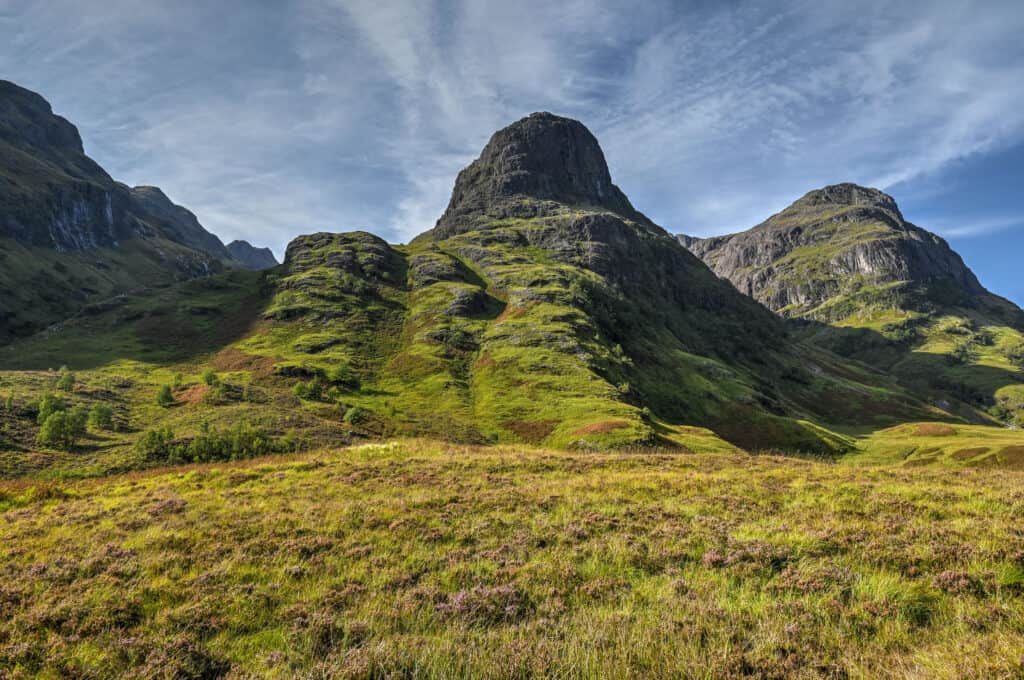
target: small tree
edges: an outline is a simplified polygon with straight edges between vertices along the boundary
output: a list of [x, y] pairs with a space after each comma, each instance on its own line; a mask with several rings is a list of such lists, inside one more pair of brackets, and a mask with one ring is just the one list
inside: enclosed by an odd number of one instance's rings
[[37, 423], [43, 425], [49, 417], [53, 413], [66, 411], [67, 406], [63, 399], [54, 394], [47, 394], [42, 397], [38, 406], [38, 412]]
[[94, 405], [89, 413], [88, 422], [88, 426], [96, 430], [109, 430], [113, 429], [113, 410], [109, 405], [102, 403], [98, 403]]
[[215, 386], [219, 381], [218, 377], [215, 371], [211, 368], [207, 368], [202, 372], [201, 377], [203, 382], [209, 386]]
[[85, 406], [79, 405], [72, 408], [68, 413], [68, 425], [74, 437], [78, 437], [85, 433], [89, 414]]
[[50, 414], [43, 424], [37, 437], [37, 443], [42, 446], [64, 449], [70, 449], [74, 444], [76, 438], [75, 427], [70, 415], [64, 411], [58, 411]]
[[159, 390], [156, 401], [158, 405], [166, 408], [172, 406], [175, 402], [175, 400], [172, 392], [170, 386], [165, 384]]
[[174, 375], [173, 382], [173, 388], [177, 389], [183, 386], [183, 374], [179, 372]]
[[10, 412], [14, 410], [14, 400], [13, 395], [8, 395], [5, 400], [4, 407], [6, 411]]
[[71, 392], [73, 389], [76, 382], [76, 377], [74, 373], [68, 370], [64, 369], [57, 383], [57, 389], [67, 392]]

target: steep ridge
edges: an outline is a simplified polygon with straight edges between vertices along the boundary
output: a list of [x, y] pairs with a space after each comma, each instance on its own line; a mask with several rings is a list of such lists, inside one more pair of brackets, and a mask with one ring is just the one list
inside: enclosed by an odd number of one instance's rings
[[1002, 420], [1022, 422], [1024, 407], [1024, 336], [1024, 313], [1012, 303], [987, 291], [959, 256], [942, 238], [906, 221], [893, 198], [878, 190], [842, 183], [812, 191], [781, 212], [746, 232], [705, 239], [679, 235], [679, 241], [740, 290], [783, 316], [813, 321], [805, 332], [829, 349], [896, 373], [904, 384], [942, 405], [963, 401]]
[[6, 293], [0, 301], [0, 340], [23, 335], [78, 313], [85, 304], [144, 286], [162, 285], [219, 271], [231, 257], [219, 239], [205, 230], [190, 212], [172, 203], [160, 190], [152, 187], [130, 188], [114, 180], [85, 153], [79, 133], [71, 123], [56, 114], [42, 97], [7, 81], [0, 81], [0, 261], [0, 285]]

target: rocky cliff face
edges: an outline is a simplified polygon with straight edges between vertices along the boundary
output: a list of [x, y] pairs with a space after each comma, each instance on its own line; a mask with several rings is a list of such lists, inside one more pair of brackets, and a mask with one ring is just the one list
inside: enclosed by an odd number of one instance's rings
[[243, 268], [255, 271], [271, 268], [279, 264], [270, 248], [256, 248], [246, 241], [242, 240], [234, 240], [226, 246], [231, 258]]
[[88, 302], [146, 286], [192, 278], [219, 271], [231, 256], [217, 237], [205, 230], [192, 213], [174, 204], [155, 187], [130, 188], [114, 180], [84, 152], [81, 137], [72, 123], [57, 115], [42, 97], [7, 81], [0, 81], [0, 260], [0, 287], [6, 292], [0, 302], [0, 339], [32, 332], [76, 313]]
[[858, 310], [858, 305], [835, 306], [839, 299], [861, 298], [867, 303], [880, 297], [894, 298], [893, 304], [915, 308], [944, 303], [971, 305], [973, 299], [987, 293], [975, 276], [943, 239], [904, 220], [893, 198], [880, 191], [851, 184], [839, 184], [811, 192], [780, 213], [745, 233], [704, 239], [680, 236], [679, 241], [745, 294], [750, 295], [774, 311], [791, 316], [822, 316], [835, 320], [835, 315]]
[[435, 228], [436, 237], [443, 238], [487, 224], [488, 220], [515, 218], [527, 219], [556, 213], [568, 206], [604, 209], [630, 219], [647, 222], [612, 181], [600, 146], [588, 129], [579, 122], [544, 112], [533, 114], [495, 133], [476, 160], [458, 175], [449, 205]]

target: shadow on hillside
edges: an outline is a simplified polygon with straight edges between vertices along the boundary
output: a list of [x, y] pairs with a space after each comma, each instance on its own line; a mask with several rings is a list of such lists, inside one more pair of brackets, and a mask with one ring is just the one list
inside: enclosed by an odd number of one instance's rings
[[874, 330], [859, 328], [843, 328], [808, 320], [792, 320], [787, 322], [796, 337], [801, 337], [847, 361], [853, 361], [883, 377], [894, 381], [913, 396], [967, 420], [978, 422], [986, 422], [970, 409], [985, 411], [994, 405], [996, 392], [1006, 386], [1024, 383], [1024, 371], [1015, 371], [958, 360], [953, 356], [915, 351], [922, 343], [917, 337], [902, 342], [893, 340]]
[[266, 272], [233, 271], [202, 279], [191, 280], [174, 286], [124, 296], [86, 309], [76, 317], [54, 327], [0, 348], [0, 368], [7, 370], [38, 370], [67, 366], [75, 370], [95, 369], [122, 360], [162, 364], [178, 363], [217, 351], [248, 335], [260, 321], [271, 299], [273, 289]]

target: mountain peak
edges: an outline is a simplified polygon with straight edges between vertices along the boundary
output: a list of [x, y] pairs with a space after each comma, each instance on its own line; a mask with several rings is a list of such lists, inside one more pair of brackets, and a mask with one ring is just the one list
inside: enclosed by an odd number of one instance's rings
[[232, 258], [243, 268], [253, 270], [261, 270], [273, 267], [279, 264], [271, 250], [265, 247], [258, 248], [244, 240], [235, 240], [229, 243], [226, 247]]
[[5, 80], [0, 80], [0, 138], [16, 145], [28, 145], [34, 148], [55, 149], [63, 152], [83, 154], [82, 140], [76, 127], [64, 118], [54, 114], [51, 105], [41, 95]]
[[442, 238], [474, 228], [483, 218], [532, 217], [545, 214], [556, 204], [602, 208], [632, 219], [645, 219], [632, 206], [624, 195], [612, 182], [604, 155], [595, 136], [579, 121], [545, 112], [537, 112], [519, 120], [495, 133], [476, 160], [459, 174], [447, 209], [437, 224], [436, 233]]
[[888, 211], [902, 221], [903, 217], [894, 198], [879, 189], [866, 187], [852, 183], [839, 183], [811, 191], [806, 194], [793, 205], [800, 206], [813, 206], [830, 205], [849, 206], [854, 207], [859, 206], [877, 208]]

